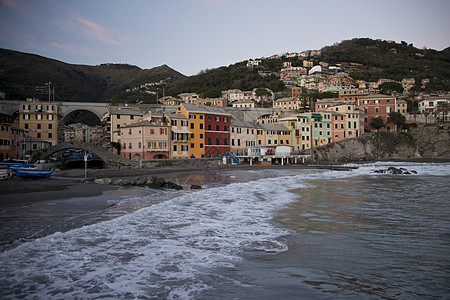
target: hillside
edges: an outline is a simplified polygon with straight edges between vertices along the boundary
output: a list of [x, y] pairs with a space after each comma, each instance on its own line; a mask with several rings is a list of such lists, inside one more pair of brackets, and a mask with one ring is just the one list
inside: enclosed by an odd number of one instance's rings
[[368, 81], [375, 81], [381, 78], [385, 78], [400, 81], [404, 78], [416, 78], [416, 84], [420, 83], [421, 79], [430, 79], [431, 81], [427, 88], [431, 91], [439, 90], [448, 91], [450, 86], [450, 48], [447, 48], [442, 51], [438, 51], [431, 49], [419, 49], [403, 41], [399, 43], [363, 38], [358, 39], [346, 40], [332, 46], [324, 47], [322, 50], [321, 60], [333, 64], [342, 64], [344, 71], [348, 72], [353, 79], [360, 79]]
[[[36, 86], [41, 86], [50, 81], [56, 85], [55, 92], [62, 101], [109, 101], [113, 98], [123, 102], [155, 101], [157, 96], [149, 93], [159, 88], [159, 96], [162, 96], [161, 86], [156, 86], [131, 92], [125, 90], [135, 88], [145, 83], [165, 81], [165, 94], [174, 96], [187, 92], [197, 92], [204, 98], [220, 97], [223, 90], [236, 89], [247, 91], [256, 88], [266, 88], [289, 95], [288, 90], [276, 75], [261, 76], [259, 71], [279, 72], [283, 67], [283, 62], [290, 62], [292, 66], [302, 66], [302, 61], [297, 57], [287, 57], [283, 55], [275, 59], [261, 59], [259, 66], [248, 68], [245, 61], [209, 70], [202, 71], [198, 75], [187, 77], [165, 65], [151, 69], [142, 69], [138, 67], [124, 64], [105, 64], [97, 66], [73, 65], [35, 55], [8, 50], [0, 49], [0, 91], [5, 92], [8, 99], [22, 99], [26, 97], [45, 97], [36, 91]], [[421, 92], [450, 91], [450, 48], [440, 51], [429, 49], [419, 49], [405, 42], [398, 43], [364, 38], [343, 41], [321, 49], [321, 55], [307, 58], [316, 65], [320, 62], [340, 66], [342, 71], [349, 73], [352, 78], [373, 81], [383, 78], [400, 81], [404, 78], [415, 78], [416, 84], [412, 91]], [[425, 90], [420, 88], [420, 79], [431, 79]]]
[[55, 93], [62, 101], [80, 101], [107, 102], [114, 96], [122, 98], [130, 97], [133, 93], [125, 94], [125, 89], [135, 87], [145, 83], [165, 81], [169, 84], [173, 81], [186, 77], [165, 65], [151, 69], [142, 69], [138, 67], [124, 64], [105, 64], [97, 66], [77, 65], [69, 64], [40, 56], [10, 50], [0, 49], [0, 91], [5, 92], [8, 99], [23, 99], [27, 97], [49, 97], [41, 94], [35, 88], [51, 81], [55, 88]]

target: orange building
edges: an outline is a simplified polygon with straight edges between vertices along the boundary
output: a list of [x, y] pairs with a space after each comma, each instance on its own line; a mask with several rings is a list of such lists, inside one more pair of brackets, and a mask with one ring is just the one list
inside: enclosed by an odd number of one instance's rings
[[224, 154], [230, 151], [230, 132], [231, 116], [221, 108], [182, 103], [179, 107], [176, 113], [185, 115], [188, 119], [190, 135], [189, 156], [191, 158], [213, 157]]

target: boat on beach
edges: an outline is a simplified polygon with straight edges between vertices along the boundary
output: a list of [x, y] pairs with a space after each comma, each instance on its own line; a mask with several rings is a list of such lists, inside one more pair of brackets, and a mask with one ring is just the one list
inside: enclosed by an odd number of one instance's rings
[[6, 169], [21, 168], [23, 169], [28, 168], [30, 169], [36, 167], [32, 164], [25, 163], [13, 162], [0, 162], [0, 169]]
[[53, 169], [49, 170], [37, 169], [29, 169], [23, 168], [25, 169], [16, 169], [15, 171], [15, 175], [26, 178], [46, 178], [50, 177], [53, 171]]

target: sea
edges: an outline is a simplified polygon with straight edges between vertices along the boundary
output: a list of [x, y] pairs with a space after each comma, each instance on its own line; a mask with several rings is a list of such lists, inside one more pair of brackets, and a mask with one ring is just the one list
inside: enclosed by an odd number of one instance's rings
[[[174, 179], [184, 190], [158, 190], [136, 187], [110, 191], [100, 196], [42, 201], [3, 208], [0, 214], [0, 299], [351, 299], [450, 299], [450, 163], [377, 162], [350, 166], [348, 171], [315, 168], [241, 169], [237, 168]], [[374, 172], [392, 167], [407, 169], [412, 174], [398, 175]], [[202, 190], [189, 190], [192, 183], [202, 185]]]

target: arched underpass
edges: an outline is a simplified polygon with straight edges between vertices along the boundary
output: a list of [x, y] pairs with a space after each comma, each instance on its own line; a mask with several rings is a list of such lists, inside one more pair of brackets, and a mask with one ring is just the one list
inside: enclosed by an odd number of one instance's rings
[[132, 166], [137, 165], [137, 162], [129, 160], [113, 153], [103, 148], [90, 144], [82, 142], [70, 141], [72, 142], [64, 142], [36, 152], [30, 157], [30, 161], [35, 162], [39, 160], [45, 159], [49, 157], [53, 154], [63, 150], [72, 149], [81, 149], [93, 154], [97, 155], [101, 159], [102, 159], [106, 167], [111, 166], [117, 165], [128, 166]]

